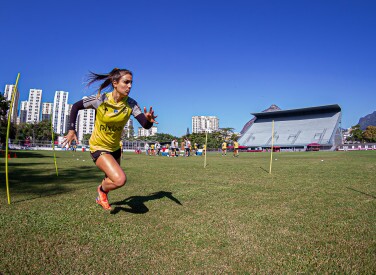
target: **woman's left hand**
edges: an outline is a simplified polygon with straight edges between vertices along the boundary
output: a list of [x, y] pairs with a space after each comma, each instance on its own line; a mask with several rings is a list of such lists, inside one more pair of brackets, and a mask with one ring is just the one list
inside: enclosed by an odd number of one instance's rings
[[158, 116], [154, 115], [154, 112], [151, 106], [149, 111], [148, 113], [146, 107], [144, 107], [144, 114], [146, 118], [149, 122], [158, 124], [158, 122], [154, 119]]

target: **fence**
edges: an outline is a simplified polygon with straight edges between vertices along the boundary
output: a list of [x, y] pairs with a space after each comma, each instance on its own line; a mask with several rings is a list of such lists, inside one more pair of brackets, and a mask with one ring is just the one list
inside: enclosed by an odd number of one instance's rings
[[[32, 141], [33, 140], [28, 141], [20, 140], [9, 140], [9, 148], [12, 149], [17, 149], [21, 150], [34, 149], [34, 150], [39, 149], [51, 149], [52, 151], [52, 141], [42, 141], [38, 140]], [[145, 146], [145, 143], [150, 143], [154, 142], [155, 144], [155, 141], [143, 141], [137, 140], [133, 141], [129, 141], [125, 140], [127, 141], [123, 141], [123, 150], [130, 151], [139, 150], [143, 150]], [[83, 144], [78, 144], [78, 147], [89, 147], [88, 142], [84, 142]], [[61, 144], [58, 144], [55, 140], [55, 147], [57, 148], [61, 148]], [[5, 146], [5, 144], [2, 145]]]

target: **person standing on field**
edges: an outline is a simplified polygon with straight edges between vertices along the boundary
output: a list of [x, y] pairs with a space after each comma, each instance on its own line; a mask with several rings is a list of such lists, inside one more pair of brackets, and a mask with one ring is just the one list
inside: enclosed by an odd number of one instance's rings
[[187, 138], [185, 142], [185, 156], [188, 157], [190, 156], [191, 143], [188, 138]]
[[225, 140], [222, 144], [222, 156], [226, 156], [227, 154], [227, 144]]
[[[76, 130], [76, 120], [79, 110], [86, 109], [96, 109], [94, 130], [89, 140], [91, 157], [98, 168], [106, 175], [97, 189], [98, 195], [95, 201], [106, 210], [112, 210], [108, 200], [108, 193], [123, 186], [127, 180], [126, 175], [120, 166], [121, 151], [120, 146], [121, 132], [132, 114], [145, 129], [150, 129], [156, 121], [153, 109], [151, 106], [148, 112], [144, 106], [144, 114], [141, 110], [137, 102], [129, 96], [133, 82], [133, 73], [126, 69], [122, 69], [114, 68], [111, 72], [104, 74], [90, 73], [88, 79], [88, 86], [97, 81], [102, 81], [97, 95], [91, 96], [78, 101], [72, 107], [68, 134], [64, 138], [63, 145], [70, 145], [73, 140], [77, 141]], [[110, 87], [112, 91], [100, 93], [105, 89]]]
[[159, 142], [157, 141], [155, 145], [156, 147], [156, 156], [159, 156], [160, 154], [161, 146]]
[[175, 141], [175, 157], [178, 157], [179, 155], [179, 144], [177, 140], [178, 139], [173, 140]]
[[145, 154], [148, 155], [149, 155], [149, 152], [150, 148], [148, 143], [146, 142], [144, 147], [145, 151]]
[[183, 139], [180, 146], [181, 146], [180, 149], [183, 153], [184, 152], [183, 156], [184, 155], [185, 156], [185, 149], [186, 139]]
[[194, 146], [194, 151], [196, 157], [198, 150], [198, 145], [195, 141]]
[[170, 157], [174, 157], [176, 153], [175, 143], [175, 139], [173, 139], [171, 143], [169, 153], [170, 151]]
[[234, 157], [238, 157], [239, 155], [238, 151], [239, 147], [239, 145], [237, 141], [238, 140], [234, 140], [234, 145], [233, 143], [234, 147], [233, 157], [234, 155]]
[[120, 146], [121, 154], [121, 159], [123, 159], [123, 142], [121, 139], [119, 145]]
[[153, 142], [150, 146], [150, 156], [154, 156], [155, 154], [155, 146]]

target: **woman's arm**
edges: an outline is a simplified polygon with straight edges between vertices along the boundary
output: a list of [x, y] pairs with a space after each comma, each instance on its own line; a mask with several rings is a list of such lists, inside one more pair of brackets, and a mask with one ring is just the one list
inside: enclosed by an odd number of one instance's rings
[[84, 107], [83, 100], [81, 100], [73, 104], [70, 115], [69, 130], [67, 135], [65, 136], [63, 141], [62, 144], [63, 147], [67, 145], [70, 146], [72, 141], [75, 140], [77, 144], [78, 143], [78, 139], [77, 138], [75, 129], [76, 125], [76, 121], [79, 110], [85, 109]]
[[150, 129], [153, 125], [153, 123], [159, 124], [158, 123], [155, 119], [157, 116], [154, 115], [154, 112], [151, 106], [149, 111], [148, 113], [145, 106], [144, 108], [144, 113], [141, 113], [135, 117], [142, 127], [146, 129]]

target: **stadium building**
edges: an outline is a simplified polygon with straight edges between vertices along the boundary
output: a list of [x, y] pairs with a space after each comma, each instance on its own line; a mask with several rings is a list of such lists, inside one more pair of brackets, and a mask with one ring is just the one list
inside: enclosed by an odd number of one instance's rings
[[342, 143], [341, 128], [341, 109], [338, 104], [305, 108], [286, 110], [280, 110], [257, 113], [251, 113], [256, 117], [245, 125], [248, 125], [239, 140], [239, 145], [248, 147], [249, 150], [263, 150], [270, 149], [272, 145], [272, 129], [274, 120], [273, 143], [273, 147], [281, 151], [303, 151], [312, 149], [319, 150], [334, 150]]

